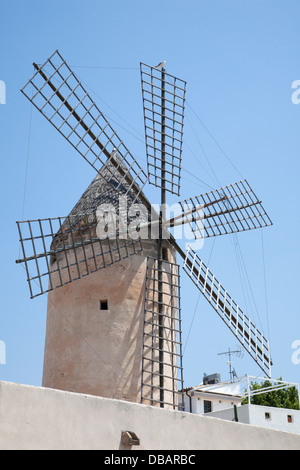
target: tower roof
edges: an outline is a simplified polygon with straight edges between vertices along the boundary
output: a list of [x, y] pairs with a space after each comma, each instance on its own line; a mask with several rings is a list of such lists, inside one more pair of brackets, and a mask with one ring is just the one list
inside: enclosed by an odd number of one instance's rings
[[[115, 209], [117, 228], [119, 224], [120, 214], [118, 209], [122, 208], [128, 209], [133, 203], [138, 204], [142, 204], [146, 202], [147, 210], [152, 206], [141, 190], [138, 197], [130, 187], [130, 182], [134, 182], [127, 168], [115, 150], [112, 154], [113, 159], [119, 166], [118, 168], [109, 160], [101, 169], [94, 179], [82, 195], [69, 214], [62, 227], [63, 230], [68, 227], [74, 228], [79, 225], [94, 224], [96, 220], [96, 212], [100, 205], [104, 205], [108, 207], [111, 206]], [[147, 217], [143, 217], [143, 213], [140, 214], [139, 219], [142, 222], [149, 222], [151, 217], [150, 211]], [[136, 214], [129, 217], [127, 212], [124, 216], [126, 221], [129, 222], [135, 218]], [[122, 205], [120, 206], [120, 197], [126, 198]], [[122, 170], [126, 172], [127, 181], [123, 178]], [[125, 201], [127, 202], [127, 208], [126, 207]], [[60, 230], [57, 235], [61, 233]]]
[[[117, 169], [110, 160], [104, 165], [79, 200], [72, 210], [69, 215], [74, 216], [95, 213], [100, 204], [112, 204], [117, 210], [119, 203], [119, 196], [123, 195], [127, 197], [128, 204], [131, 205], [134, 201], [135, 194], [131, 189], [130, 191], [129, 183], [125, 181], [120, 172], [119, 169], [125, 170], [127, 175], [131, 178], [128, 169], [116, 152], [112, 154], [114, 161], [118, 163], [119, 167]], [[145, 199], [144, 195], [137, 198], [136, 202], [141, 203], [141, 197]], [[122, 184], [119, 183], [121, 179]]]

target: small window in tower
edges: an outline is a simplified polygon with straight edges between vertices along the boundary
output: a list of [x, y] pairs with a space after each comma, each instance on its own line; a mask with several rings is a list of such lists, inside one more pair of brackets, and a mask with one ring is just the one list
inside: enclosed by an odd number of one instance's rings
[[265, 412], [265, 419], [267, 420], [271, 420], [271, 413], [267, 412]]
[[287, 419], [288, 423], [293, 423], [293, 416], [291, 415], [287, 415]]
[[107, 299], [104, 299], [100, 300], [100, 310], [108, 310], [108, 301]]
[[164, 247], [162, 249], [162, 257], [164, 261], [169, 261], [169, 253], [168, 248]]

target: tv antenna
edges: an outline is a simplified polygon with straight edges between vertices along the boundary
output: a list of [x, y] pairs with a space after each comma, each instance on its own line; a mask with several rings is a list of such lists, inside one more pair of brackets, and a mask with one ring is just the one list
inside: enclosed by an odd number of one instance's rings
[[[246, 180], [235, 183], [179, 202], [183, 213], [166, 221], [166, 192], [179, 196], [180, 190], [186, 82], [166, 72], [164, 61], [159, 68], [140, 63], [147, 159], [147, 172], [143, 170], [114, 130], [59, 52], [55, 51], [53, 55], [41, 66], [34, 63], [35, 73], [21, 91], [94, 170], [100, 179], [104, 180], [114, 194], [126, 196], [131, 206], [137, 200], [142, 202], [150, 215], [152, 206], [143, 191], [147, 183], [154, 185], [160, 190], [160, 209], [157, 219], [149, 221], [149, 227], [156, 224], [159, 228], [157, 257], [147, 257], [141, 384], [141, 403], [181, 409], [183, 401], [183, 378], [181, 332], [180, 281], [180, 264], [170, 262], [163, 254], [163, 241], [166, 237], [183, 262], [183, 270], [260, 368], [270, 377], [272, 365], [269, 342], [246, 315], [192, 248], [182, 249], [168, 229], [179, 224], [189, 224], [195, 239], [209, 238], [273, 225], [261, 203]], [[115, 243], [104, 243], [97, 235], [96, 207], [92, 207], [80, 216], [73, 216], [37, 219], [17, 222], [23, 257], [15, 262], [25, 264], [31, 298], [63, 286], [143, 251], [143, 239], [122, 239], [122, 231], [116, 234]], [[88, 258], [84, 251], [91, 247]]]
[[228, 351], [220, 353], [217, 354], [220, 355], [224, 355], [228, 356], [228, 360], [227, 363], [229, 367], [229, 373], [230, 379], [233, 383], [235, 377], [236, 379], [237, 377], [237, 375], [235, 370], [233, 367], [232, 356], [234, 356], [241, 357], [242, 353], [241, 349], [236, 350], [232, 351], [229, 347]]

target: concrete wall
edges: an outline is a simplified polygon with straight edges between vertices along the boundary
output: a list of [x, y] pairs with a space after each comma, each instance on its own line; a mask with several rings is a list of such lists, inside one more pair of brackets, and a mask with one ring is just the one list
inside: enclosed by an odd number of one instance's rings
[[300, 436], [283, 432], [186, 413], [141, 405], [112, 399], [4, 382], [0, 382], [0, 450], [22, 450], [91, 449], [117, 450], [122, 448], [120, 443], [122, 430], [134, 431], [140, 439], [140, 446], [132, 448], [139, 450], [214, 450], [227, 449], [300, 450]]

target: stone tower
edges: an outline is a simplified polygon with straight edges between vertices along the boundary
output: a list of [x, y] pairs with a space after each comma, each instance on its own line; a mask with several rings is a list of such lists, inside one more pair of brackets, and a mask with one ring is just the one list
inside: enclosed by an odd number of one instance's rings
[[[157, 240], [143, 240], [143, 251], [97, 271], [49, 292], [48, 301], [43, 380], [43, 386], [58, 389], [136, 402], [141, 401], [141, 381], [142, 367], [145, 302], [147, 257], [157, 258]], [[77, 224], [84, 224], [87, 217], [94, 217], [97, 208], [101, 204], [117, 205], [120, 197], [103, 178], [97, 175], [69, 215]], [[165, 259], [175, 262], [176, 256], [173, 248], [168, 240], [164, 240]], [[173, 345], [169, 343], [165, 346], [171, 353], [165, 357], [166, 362], [174, 362]], [[95, 246], [87, 245], [85, 252], [86, 259], [92, 258], [91, 251]], [[57, 234], [53, 242], [57, 245], [61, 240], [61, 234]], [[52, 258], [51, 262], [53, 267], [60, 261]], [[82, 246], [76, 251], [79, 258]], [[165, 290], [171, 290], [170, 286], [166, 285]], [[51, 282], [55, 283], [55, 275]], [[105, 175], [105, 169], [101, 172]]]

